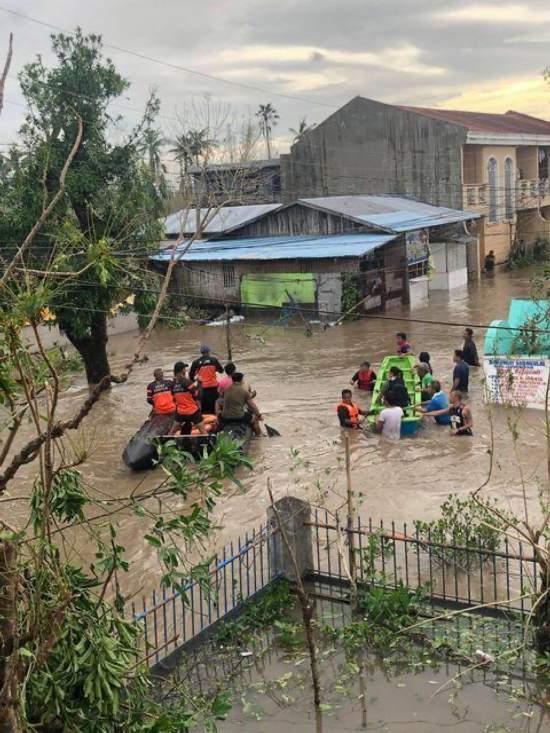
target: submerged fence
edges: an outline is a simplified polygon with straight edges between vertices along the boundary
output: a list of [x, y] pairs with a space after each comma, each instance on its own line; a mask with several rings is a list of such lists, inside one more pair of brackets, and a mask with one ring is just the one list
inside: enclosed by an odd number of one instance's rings
[[499, 549], [489, 549], [480, 542], [464, 546], [456, 541], [443, 543], [433, 540], [430, 531], [421, 534], [417, 528], [406, 523], [401, 524], [356, 520], [352, 527], [337, 528], [328, 512], [316, 510], [309, 525], [312, 534], [313, 558], [310, 577], [332, 581], [348, 581], [347, 559], [341, 550], [342, 543], [337, 534], [345, 534], [346, 548], [349, 548], [349, 536], [353, 536], [359, 580], [366, 584], [374, 583], [389, 588], [394, 588], [401, 584], [412, 591], [422, 587], [433, 601], [464, 606], [484, 606], [498, 610], [511, 610], [527, 613], [532, 609], [532, 595], [538, 591], [540, 584], [536, 561], [531, 548], [525, 548], [521, 542], [513, 546], [505, 536]]
[[227, 545], [213, 560], [206, 579], [189, 582], [181, 592], [171, 589], [163, 588], [152, 592], [150, 596], [142, 599], [140, 607], [132, 602], [132, 614], [135, 620], [142, 624], [146, 659], [151, 666], [163, 661], [173, 653], [206, 631], [216, 623], [238, 609], [242, 604], [268, 585], [274, 578], [270, 571], [270, 528], [262, 525], [259, 529], [248, 533]]
[[[350, 547], [352, 543], [359, 582], [392, 589], [402, 585], [413, 591], [421, 588], [435, 602], [466, 607], [481, 607], [527, 613], [532, 609], [532, 597], [539, 589], [540, 581], [531, 548], [527, 549], [521, 544], [513, 547], [506, 537], [498, 549], [489, 549], [481, 544], [464, 546], [457, 542], [443, 543], [407, 524], [363, 522], [359, 517], [352, 526], [337, 526], [329, 513], [323, 510], [312, 511], [306, 502], [288, 497], [276, 502], [301, 572], [306, 579], [331, 585], [333, 597], [346, 599], [348, 592]], [[294, 563], [290, 562], [285, 544], [271, 512], [268, 522], [226, 546], [213, 560], [208, 571], [208, 582], [193, 581], [188, 583], [182, 593], [167, 589], [156, 590], [138, 606], [132, 603], [132, 616], [142, 625], [146, 659], [151, 666], [157, 664], [240, 609], [245, 602], [280, 577], [293, 578]]]

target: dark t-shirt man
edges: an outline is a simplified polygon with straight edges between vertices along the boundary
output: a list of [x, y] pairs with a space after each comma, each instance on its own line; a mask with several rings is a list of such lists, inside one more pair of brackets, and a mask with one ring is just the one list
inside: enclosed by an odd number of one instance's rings
[[472, 340], [466, 340], [464, 343], [462, 350], [463, 350], [463, 358], [466, 363], [470, 366], [480, 366], [479, 358], [477, 348], [475, 342]]
[[469, 384], [469, 365], [463, 360], [456, 362], [453, 372], [453, 389], [462, 392], [468, 392]]

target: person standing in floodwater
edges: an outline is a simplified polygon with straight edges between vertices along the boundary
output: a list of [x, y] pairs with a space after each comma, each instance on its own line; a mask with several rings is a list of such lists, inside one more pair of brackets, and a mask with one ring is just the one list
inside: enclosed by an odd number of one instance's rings
[[480, 365], [477, 347], [473, 339], [474, 331], [470, 328], [465, 328], [464, 333], [464, 344], [462, 349], [464, 361], [470, 366], [478, 367]]
[[406, 333], [402, 332], [398, 332], [396, 335], [397, 349], [397, 355], [402, 356], [412, 353], [412, 348], [410, 343], [408, 342]]

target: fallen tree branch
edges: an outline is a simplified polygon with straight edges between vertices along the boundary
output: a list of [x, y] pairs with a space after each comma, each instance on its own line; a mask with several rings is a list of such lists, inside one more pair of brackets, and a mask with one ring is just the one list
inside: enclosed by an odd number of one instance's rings
[[5, 491], [8, 483], [22, 466], [32, 461], [36, 456], [41, 447], [47, 440], [61, 437], [65, 432], [78, 428], [83, 419], [88, 415], [94, 405], [98, 400], [103, 392], [109, 388], [111, 378], [109, 374], [92, 391], [77, 413], [71, 419], [55, 423], [50, 429], [43, 432], [38, 435], [26, 444], [19, 453], [14, 456], [11, 462], [4, 472], [0, 476], [0, 495]]

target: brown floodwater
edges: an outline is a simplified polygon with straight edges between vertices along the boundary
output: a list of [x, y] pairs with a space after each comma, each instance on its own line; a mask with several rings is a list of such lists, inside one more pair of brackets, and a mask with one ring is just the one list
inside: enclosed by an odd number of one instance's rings
[[[462, 324], [487, 324], [493, 319], [506, 317], [510, 297], [528, 295], [531, 270], [511, 273], [504, 273], [453, 292], [433, 294], [428, 305], [411, 312], [407, 309], [389, 311], [384, 316], [404, 320], [362, 319], [323, 331], [318, 325], [310, 337], [297, 319], [289, 327], [273, 326], [274, 321], [247, 320], [232, 327], [233, 359], [258, 393], [257, 400], [268, 423], [280, 430], [281, 438], [254, 440], [249, 451], [255, 470], [241, 472], [242, 491], [229, 484], [215, 511], [219, 529], [211, 541], [214, 548], [263, 522], [268, 501], [266, 486], [269, 477], [276, 496], [288, 494], [319, 500], [333, 508], [343, 502], [342, 435], [335, 416], [340, 394], [361, 361], [367, 359], [375, 365], [395, 349], [395, 331], [406, 330], [416, 352], [430, 351], [434, 375], [450, 388], [453, 350], [461, 346], [462, 326], [446, 326], [406, 322], [407, 317]], [[489, 474], [492, 414], [495, 460], [487, 494], [498, 498], [502, 507], [522, 511], [524, 507], [522, 484], [526, 488], [529, 511], [537, 512], [537, 484], [546, 471], [542, 412], [524, 411], [519, 415], [518, 440], [513, 441], [509, 423], [513, 413], [498, 407], [489, 412], [482, 402], [482, 370], [476, 369], [473, 375], [470, 397], [475, 423], [475, 438], [451, 438], [445, 428], [430, 423], [416, 436], [390, 445], [376, 435], [352, 434], [352, 487], [363, 495], [359, 513], [377, 520], [408, 520], [433, 518], [449, 492], [466, 494], [484, 482]], [[140, 480], [145, 488], [161, 480], [160, 468], [143, 475], [130, 473], [120, 458], [125, 444], [147, 416], [149, 408], [145, 400], [145, 388], [157, 365], [169, 372], [177, 359], [189, 361], [197, 355], [200, 343], [206, 342], [220, 358], [225, 358], [225, 329], [193, 325], [178, 331], [157, 330], [148, 345], [149, 362], [136, 367], [128, 383], [117, 385], [95, 406], [82, 431], [72, 438], [77, 445], [86, 444], [92, 452], [82, 471], [87, 483], [98, 496], [115, 498], [129, 495]], [[120, 542], [126, 546], [132, 563], [132, 586], [153, 578], [158, 566], [154, 553], [142, 542], [137, 517], [120, 515]], [[112, 369], [122, 368], [135, 349], [137, 333], [114, 336], [110, 342]], [[76, 410], [86, 393], [86, 385], [78, 377], [60, 401], [63, 415]], [[483, 344], [483, 329], [475, 328], [479, 351]], [[75, 548], [86, 554], [86, 544], [75, 538]], [[357, 400], [363, 404], [367, 399], [359, 393]]]

